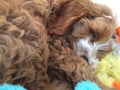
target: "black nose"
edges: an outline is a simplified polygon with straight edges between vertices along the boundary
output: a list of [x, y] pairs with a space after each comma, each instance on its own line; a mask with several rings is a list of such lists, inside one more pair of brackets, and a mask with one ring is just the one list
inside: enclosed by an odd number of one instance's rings
[[81, 57], [88, 62], [88, 57], [84, 55], [81, 56]]

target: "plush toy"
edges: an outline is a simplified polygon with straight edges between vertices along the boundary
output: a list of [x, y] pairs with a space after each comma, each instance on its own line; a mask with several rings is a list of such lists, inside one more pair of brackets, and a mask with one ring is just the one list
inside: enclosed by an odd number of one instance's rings
[[5, 83], [5, 84], [0, 85], [0, 90], [28, 90], [26, 89], [22, 86], [18, 85], [14, 85]]
[[113, 51], [104, 57], [99, 63], [98, 68], [96, 73], [100, 81], [105, 85], [112, 88], [116, 88], [116, 90], [120, 90], [120, 27], [118, 27], [117, 29], [116, 27], [117, 39], [113, 48]]
[[101, 82], [105, 85], [112, 88], [114, 87], [118, 89], [116, 90], [120, 90], [120, 57], [115, 54], [111, 52], [112, 53], [110, 53], [99, 62], [98, 68], [96, 73]]
[[77, 85], [76, 85], [74, 90], [101, 90], [94, 82], [86, 81], [81, 81], [83, 82], [78, 82]]

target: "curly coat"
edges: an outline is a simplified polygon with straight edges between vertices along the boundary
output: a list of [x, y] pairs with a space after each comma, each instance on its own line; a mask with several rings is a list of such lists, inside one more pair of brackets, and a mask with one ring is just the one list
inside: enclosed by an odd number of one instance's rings
[[[75, 84], [79, 81], [86, 80], [90, 80], [95, 82], [104, 90], [110, 90], [110, 89], [101, 84], [97, 78], [93, 73], [90, 67], [85, 60], [84, 61], [81, 57], [77, 57], [74, 53], [74, 50], [72, 46], [71, 41], [70, 39], [72, 34], [71, 34], [67, 32], [71, 32], [70, 27], [79, 20], [84, 17], [91, 18], [99, 16], [107, 10], [103, 11], [102, 12], [101, 7], [97, 7], [97, 9], [101, 12], [96, 12], [94, 8], [94, 4], [87, 0], [82, 1], [74, 0], [55, 0], [54, 4], [51, 0], [47, 0], [49, 1], [43, 0], [0, 0], [0, 82], [1, 84], [5, 82], [13, 83], [14, 84], [20, 84], [22, 85], [29, 90], [73, 90]], [[73, 14], [70, 12], [74, 10]], [[93, 9], [87, 9], [91, 7]], [[53, 33], [57, 35], [55, 35], [51, 34]], [[16, 2], [18, 3], [13, 3]], [[65, 20], [64, 22], [62, 21]], [[63, 36], [58, 36], [61, 35]]]
[[[44, 90], [44, 88], [49, 81], [49, 79], [47, 73], [47, 63], [49, 55], [49, 51], [47, 41], [47, 35], [45, 25], [48, 11], [47, 2], [48, 1], [42, 0], [44, 1], [34, 0], [0, 0], [0, 83], [9, 82], [9, 83], [18, 84], [24, 85], [27, 89], [32, 90]], [[18, 3], [13, 3], [16, 2]]]

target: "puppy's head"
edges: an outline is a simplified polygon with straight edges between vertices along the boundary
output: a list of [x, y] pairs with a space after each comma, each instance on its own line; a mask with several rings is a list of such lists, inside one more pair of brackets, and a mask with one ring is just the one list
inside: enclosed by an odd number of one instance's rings
[[[96, 67], [97, 64], [99, 59], [101, 59], [101, 56], [99, 55], [101, 51], [106, 52], [110, 52], [108, 51], [112, 50], [112, 40], [113, 42], [112, 37], [113, 35], [115, 30], [114, 29], [114, 18], [111, 16], [107, 17], [109, 16], [104, 16], [100, 17], [97, 17], [92, 19], [84, 18], [80, 20], [76, 23], [73, 26], [72, 37], [73, 35], [74, 41], [73, 39], [75, 52], [78, 56], [80, 56], [87, 60], [89, 64], [93, 66], [94, 67]], [[104, 55], [103, 56], [106, 54], [104, 53], [103, 53]]]

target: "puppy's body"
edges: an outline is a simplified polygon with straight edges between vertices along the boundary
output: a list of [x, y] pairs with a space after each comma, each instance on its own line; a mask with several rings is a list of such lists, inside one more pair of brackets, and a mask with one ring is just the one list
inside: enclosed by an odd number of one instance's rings
[[48, 11], [46, 7], [48, 3], [43, 0], [0, 0], [0, 84], [7, 82], [15, 84], [20, 84], [24, 86], [26, 88], [30, 90], [44, 90], [45, 87], [49, 80], [47, 73], [47, 62], [49, 54], [48, 46], [46, 41], [47, 41], [46, 29], [45, 26], [46, 18]]

